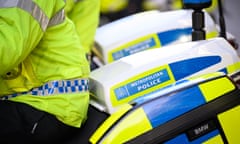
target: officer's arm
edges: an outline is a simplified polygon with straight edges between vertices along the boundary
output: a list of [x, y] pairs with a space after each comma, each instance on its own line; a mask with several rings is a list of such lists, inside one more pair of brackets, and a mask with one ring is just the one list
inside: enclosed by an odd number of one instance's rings
[[56, 0], [41, 1], [27, 0], [0, 0], [0, 77], [6, 73], [10, 70], [14, 68], [26, 58], [38, 44], [42, 37], [48, 26], [54, 25], [59, 15], [57, 15], [59, 10], [62, 9], [65, 4], [63, 0], [62, 1]]
[[0, 1], [0, 76], [4, 75], [6, 73], [13, 68], [17, 66], [20, 62], [24, 60], [27, 56], [37, 44], [40, 40], [43, 34], [43, 31], [41, 26], [40, 28], [39, 22], [33, 17], [34, 13], [32, 9], [32, 8], [27, 7], [19, 5], [19, 3], [14, 4], [14, 2], [5, 2]]

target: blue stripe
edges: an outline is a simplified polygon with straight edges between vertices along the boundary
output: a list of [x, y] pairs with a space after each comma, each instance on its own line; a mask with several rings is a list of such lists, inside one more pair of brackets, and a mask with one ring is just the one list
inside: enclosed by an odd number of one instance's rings
[[167, 122], [197, 107], [201, 105], [205, 104], [205, 100], [200, 90], [197, 86], [193, 86], [195, 87], [188, 88], [184, 90], [169, 96], [169, 95], [164, 96], [159, 98], [159, 99], [152, 101], [144, 105], [143, 108], [153, 128], [154, 128]]
[[48, 89], [48, 87], [49, 89], [48, 84], [47, 84], [43, 86], [44, 89]]
[[71, 87], [71, 91], [76, 91], [76, 87]]
[[192, 30], [191, 26], [190, 28], [179, 29], [171, 30], [165, 32], [159, 33], [157, 34], [161, 43], [162, 46], [166, 45], [176, 40], [181, 38], [181, 37], [185, 35], [188, 36], [186, 35], [191, 35], [192, 31]]
[[33, 91], [33, 93], [32, 91], [33, 95], [37, 95], [37, 91]]
[[225, 68], [222, 69], [218, 71], [220, 72], [224, 72], [222, 73], [228, 74], [227, 69]]
[[212, 1], [210, 0], [183, 0], [183, 3], [186, 4], [196, 4], [209, 3]]
[[[156, 46], [156, 41], [154, 38], [150, 38], [136, 44], [118, 51], [117, 51], [113, 53], [112, 52], [112, 56], [114, 60], [117, 60], [123, 57], [128, 56], [135, 53], [146, 50], [152, 48]], [[183, 36], [187, 36], [191, 35], [192, 31], [192, 30], [191, 26], [190, 28], [176, 29], [163, 32], [157, 33], [158, 39], [160, 40], [161, 44], [161, 46], [164, 46], [179, 39]]]
[[39, 87], [38, 90], [43, 90], [44, 87]]
[[64, 93], [64, 87], [59, 87], [58, 89], [60, 93]]
[[[75, 80], [74, 83], [74, 85], [80, 85], [77, 83], [79, 82]], [[83, 84], [83, 81], [81, 81], [81, 84]]]
[[78, 86], [78, 90], [82, 91], [83, 90], [82, 86]]
[[67, 81], [66, 84], [67, 87], [70, 87], [71, 86], [71, 82], [69, 81]]
[[184, 60], [176, 62], [169, 64], [170, 67], [174, 76], [176, 81], [188, 76], [189, 76], [204, 69], [216, 64], [222, 61], [220, 56], [206, 56], [204, 57], [200, 57]]
[[182, 134], [164, 143], [165, 144], [200, 144], [209, 140], [209, 139], [214, 137], [218, 135], [219, 133], [219, 131], [217, 130], [215, 130], [211, 132], [205, 135], [204, 135], [201, 137], [197, 139], [194, 139], [196, 140], [190, 142], [185, 134]]

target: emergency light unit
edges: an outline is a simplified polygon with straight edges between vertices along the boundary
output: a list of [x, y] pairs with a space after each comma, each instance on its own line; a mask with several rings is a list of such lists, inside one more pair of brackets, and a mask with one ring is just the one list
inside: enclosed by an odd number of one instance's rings
[[[98, 56], [94, 59], [98, 59], [96, 63], [100, 66], [104, 65], [117, 60], [123, 57], [131, 55], [135, 53], [149, 49], [162, 47], [167, 45], [191, 41], [192, 25], [192, 10], [177, 10], [164, 12], [156, 11], [158, 10], [147, 11], [131, 15], [102, 26], [97, 29], [95, 39], [95, 46], [93, 49], [93, 53]], [[213, 20], [209, 14], [205, 12], [205, 27], [207, 38], [212, 38], [218, 36], [218, 31], [215, 24]]]
[[162, 88], [184, 78], [213, 72], [220, 71], [230, 75], [240, 71], [240, 60], [235, 49], [224, 39], [219, 37], [211, 39], [177, 44], [166, 46], [163, 48], [147, 50], [118, 60], [94, 70], [90, 73], [90, 82], [91, 104], [100, 110], [110, 114], [116, 111], [119, 105], [126, 103], [140, 96]]
[[91, 144], [144, 144], [192, 144], [236, 144], [240, 142], [239, 131], [240, 133], [240, 115], [240, 91], [228, 76], [219, 73], [212, 73], [195, 78], [187, 79], [180, 81], [173, 85], [156, 91], [138, 98], [132, 101], [128, 104], [123, 105], [118, 111], [110, 116], [97, 130], [90, 139]]

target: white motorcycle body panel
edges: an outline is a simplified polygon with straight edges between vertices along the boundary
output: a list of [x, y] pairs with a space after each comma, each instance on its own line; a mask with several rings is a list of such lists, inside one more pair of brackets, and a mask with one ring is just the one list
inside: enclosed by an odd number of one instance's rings
[[[102, 56], [103, 65], [114, 61], [126, 56], [148, 49], [157, 48], [168, 45], [190, 41], [191, 41], [192, 23], [192, 10], [176, 10], [172, 11], [162, 12], [155, 10], [138, 13], [130, 16], [128, 16], [123, 18], [102, 26], [97, 29], [95, 39], [96, 47], [99, 52]], [[218, 31], [215, 24], [213, 20], [208, 13], [205, 12], [205, 28], [207, 36], [214, 37], [218, 36]]]
[[103, 66], [91, 72], [90, 77], [90, 91], [92, 95], [91, 100], [91, 104], [101, 110], [110, 114], [114, 112], [120, 104], [126, 103], [138, 97], [167, 86], [181, 79], [193, 76], [219, 71], [229, 74], [234, 73], [240, 69], [239, 58], [236, 52], [230, 44], [224, 38], [213, 38], [213, 39], [191, 42], [182, 43], [173, 45], [166, 46], [163, 48], [159, 48], [137, 53], [119, 60]]

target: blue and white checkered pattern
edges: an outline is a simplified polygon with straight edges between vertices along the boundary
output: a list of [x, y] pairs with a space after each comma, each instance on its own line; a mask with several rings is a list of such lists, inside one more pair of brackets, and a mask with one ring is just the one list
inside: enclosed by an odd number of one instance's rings
[[36, 88], [34, 88], [30, 91], [26, 92], [18, 93], [13, 94], [2, 97], [1, 100], [6, 100], [10, 98], [22, 95], [28, 95], [45, 96], [54, 95], [58, 94], [71, 93], [83, 92], [87, 92], [89, 89], [88, 85], [89, 81], [88, 79], [75, 79], [73, 80], [68, 80], [52, 81], [45, 84], [40, 87]]

